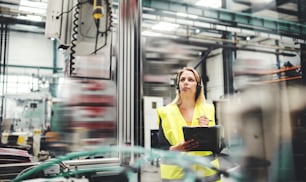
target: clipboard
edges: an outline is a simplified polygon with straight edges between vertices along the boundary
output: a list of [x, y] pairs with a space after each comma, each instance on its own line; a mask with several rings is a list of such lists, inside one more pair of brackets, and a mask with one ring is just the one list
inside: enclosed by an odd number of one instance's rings
[[185, 141], [192, 139], [193, 139], [199, 142], [199, 147], [192, 150], [190, 151], [211, 151], [215, 153], [217, 153], [220, 151], [221, 147], [221, 129], [222, 129], [221, 125], [214, 125], [216, 126], [206, 127], [201, 126], [195, 127], [187, 126], [183, 126], [183, 130]]

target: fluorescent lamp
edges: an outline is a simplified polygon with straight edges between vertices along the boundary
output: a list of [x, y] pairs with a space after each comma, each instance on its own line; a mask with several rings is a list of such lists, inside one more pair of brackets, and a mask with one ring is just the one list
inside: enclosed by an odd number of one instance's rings
[[261, 4], [265, 4], [270, 3], [274, 0], [255, 0], [251, 2], [255, 4], [256, 3]]
[[157, 37], [161, 36], [163, 34], [159, 33], [150, 31], [144, 31], [143, 30], [142, 35], [146, 36]]
[[17, 17], [20, 19], [24, 19], [34, 21], [41, 21], [43, 20], [42, 16], [46, 15], [47, 3], [41, 2], [35, 2], [27, 0], [21, 0], [20, 2], [19, 11], [23, 12], [27, 15], [21, 15]]
[[151, 31], [143, 31], [142, 34], [143, 36], [158, 37], [162, 37], [173, 38], [177, 38], [179, 37], [174, 35], [164, 34], [160, 33]]
[[160, 23], [156, 24], [152, 27], [153, 30], [166, 31], [171, 31], [176, 29], [180, 26], [177, 24], [166, 22], [158, 22]]
[[38, 2], [34, 2], [26, 0], [21, 0], [20, 3], [20, 5], [19, 10], [22, 11], [29, 12], [33, 13], [34, 12], [38, 14], [46, 14], [47, 4], [48, 3]]
[[176, 39], [179, 37], [175, 35], [164, 34], [157, 32], [155, 32], [146, 30], [142, 32], [141, 35], [149, 37], [164, 37]]
[[179, 12], [175, 15], [182, 17], [186, 17], [194, 19], [197, 19], [198, 17], [199, 16], [187, 14], [185, 13], [181, 13]]
[[42, 21], [43, 20], [41, 16], [29, 15], [25, 15], [27, 16], [18, 16], [18, 19], [21, 19], [33, 21]]
[[195, 5], [208, 7], [215, 8], [221, 8], [222, 6], [222, 1], [220, 0], [200, 0], [196, 2]]

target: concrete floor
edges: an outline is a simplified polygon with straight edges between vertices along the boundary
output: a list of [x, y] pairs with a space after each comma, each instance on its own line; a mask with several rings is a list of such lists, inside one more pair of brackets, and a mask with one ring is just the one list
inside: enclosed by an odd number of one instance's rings
[[[141, 170], [141, 182], [161, 182], [160, 174], [160, 170], [157, 163], [152, 164], [148, 163], [149, 164], [144, 165]], [[219, 157], [220, 164], [222, 168], [222, 165], [224, 169], [228, 169], [231, 171], [236, 170], [237, 166], [235, 166], [231, 163], [230, 163], [226, 160], [221, 158], [221, 160]], [[236, 180], [230, 178], [222, 177], [221, 176], [222, 182], [235, 182]]]
[[152, 164], [148, 164], [144, 166], [143, 166], [141, 170], [141, 182], [161, 182], [160, 173], [159, 167], [155, 164], [151, 165]]

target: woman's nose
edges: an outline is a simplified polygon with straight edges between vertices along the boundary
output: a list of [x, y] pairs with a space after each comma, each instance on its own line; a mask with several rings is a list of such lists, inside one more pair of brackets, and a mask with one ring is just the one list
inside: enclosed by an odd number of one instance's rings
[[187, 80], [186, 81], [185, 79], [184, 84], [189, 84], [191, 82]]

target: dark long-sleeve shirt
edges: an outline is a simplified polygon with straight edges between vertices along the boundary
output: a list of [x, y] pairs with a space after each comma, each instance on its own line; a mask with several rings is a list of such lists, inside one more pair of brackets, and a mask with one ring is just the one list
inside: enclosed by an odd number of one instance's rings
[[159, 148], [165, 150], [169, 150], [170, 146], [171, 146], [169, 142], [166, 138], [164, 134], [164, 132], [162, 126], [162, 121], [160, 117], [159, 129], [158, 136]]

